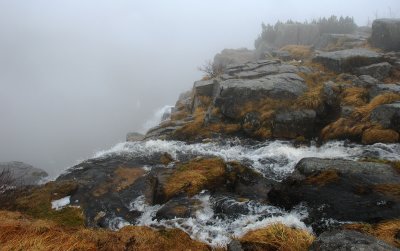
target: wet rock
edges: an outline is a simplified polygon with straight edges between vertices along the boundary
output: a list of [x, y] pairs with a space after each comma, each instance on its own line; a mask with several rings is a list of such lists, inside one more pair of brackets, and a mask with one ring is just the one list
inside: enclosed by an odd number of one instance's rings
[[342, 106], [341, 108], [341, 112], [340, 117], [346, 118], [350, 118], [351, 117], [354, 110], [354, 107], [352, 106]]
[[343, 50], [330, 52], [321, 52], [312, 60], [322, 64], [329, 69], [336, 72], [353, 72], [357, 68], [363, 66], [379, 63], [384, 61], [382, 54], [366, 49], [358, 48], [354, 49]]
[[311, 251], [318, 251], [322, 250], [326, 251], [347, 250], [359, 250], [382, 251], [393, 251], [400, 250], [372, 236], [360, 233], [355, 231], [345, 230], [335, 230], [337, 231], [326, 232], [322, 233], [313, 243], [309, 249]]
[[242, 126], [243, 130], [248, 134], [250, 135], [260, 128], [261, 126], [261, 121], [260, 114], [257, 112], [252, 112], [245, 114], [245, 116], [243, 117]]
[[80, 164], [73, 167], [59, 177], [55, 182], [70, 181], [74, 181], [78, 184], [78, 188], [75, 193], [71, 195], [71, 205], [78, 205], [83, 209], [85, 216], [86, 224], [93, 227], [98, 226], [108, 227], [109, 220], [120, 217], [130, 222], [134, 222], [140, 214], [131, 211], [129, 207], [131, 201], [140, 196], [145, 195], [148, 203], [152, 202], [155, 186], [154, 181], [148, 177], [145, 166], [149, 165], [158, 166], [156, 165], [164, 166], [161, 162], [162, 153], [149, 153], [148, 155], [138, 156], [115, 156], [113, 155], [85, 161]]
[[237, 79], [227, 80], [220, 83], [219, 95], [216, 97], [215, 106], [221, 109], [222, 114], [229, 118], [238, 118], [240, 115], [240, 109], [245, 103], [251, 101], [253, 102], [263, 98], [282, 99], [293, 99], [303, 94], [307, 89], [304, 80], [296, 74], [290, 73], [282, 73], [284, 74], [269, 75], [263, 78], [252, 80], [245, 80]]
[[0, 173], [4, 171], [5, 172], [9, 172], [10, 176], [11, 184], [15, 186], [36, 185], [48, 175], [43, 169], [37, 168], [25, 163], [17, 161], [13, 161], [11, 162], [0, 162]]
[[310, 214], [308, 220], [313, 226], [315, 231], [319, 232], [327, 227], [322, 219], [332, 219], [342, 221], [352, 221], [375, 222], [382, 220], [397, 218], [400, 207], [400, 201], [399, 197], [395, 195], [396, 186], [400, 181], [400, 174], [388, 165], [368, 162], [359, 162], [347, 160], [335, 159], [303, 158], [296, 166], [295, 171], [279, 186], [275, 186], [269, 194], [269, 198], [272, 203], [287, 208], [291, 208], [301, 202], [305, 202], [310, 208]]
[[400, 51], [400, 19], [378, 19], [373, 21], [372, 28], [372, 34], [370, 40], [371, 44], [376, 47], [388, 51]]
[[280, 138], [289, 138], [293, 139], [302, 136], [309, 138], [314, 136], [315, 132], [314, 128], [315, 124], [316, 114], [314, 110], [299, 110], [295, 111], [286, 111], [277, 113], [273, 120], [272, 125], [272, 131], [273, 137]]
[[388, 129], [392, 129], [398, 132], [400, 132], [400, 102], [396, 102], [394, 103], [381, 105], [377, 107], [372, 111], [371, 116], [371, 121], [379, 123], [382, 127]]
[[144, 139], [144, 135], [140, 133], [134, 132], [131, 132], [127, 133], [126, 137], [126, 141], [130, 142], [141, 141]]
[[392, 65], [386, 62], [381, 62], [383, 63], [379, 63], [361, 67], [358, 68], [354, 71], [359, 75], [369, 75], [379, 80], [383, 80], [384, 78], [388, 77], [392, 68]]
[[211, 202], [215, 213], [218, 213], [224, 215], [228, 217], [235, 218], [240, 215], [244, 215], [249, 213], [249, 209], [247, 204], [244, 202], [240, 202], [233, 198], [225, 195], [220, 195], [212, 198]]
[[369, 95], [370, 99], [372, 99], [377, 96], [386, 93], [396, 93], [400, 94], [400, 84], [378, 84], [374, 86], [369, 90]]
[[227, 249], [229, 251], [243, 251], [241, 244], [239, 240], [233, 240], [228, 244]]
[[170, 200], [166, 203], [157, 211], [156, 215], [156, 219], [159, 220], [168, 219], [193, 217], [195, 212], [199, 209], [201, 208], [201, 201], [200, 201], [196, 199], [185, 197], [181, 197], [179, 198], [175, 198]]

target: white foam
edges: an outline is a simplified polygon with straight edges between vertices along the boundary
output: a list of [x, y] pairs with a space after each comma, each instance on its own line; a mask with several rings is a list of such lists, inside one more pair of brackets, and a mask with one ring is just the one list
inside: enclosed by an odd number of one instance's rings
[[154, 218], [161, 205], [151, 206], [146, 204], [143, 196], [139, 197], [131, 203], [131, 209], [142, 212], [142, 214], [134, 225], [141, 225], [157, 227], [161, 227], [178, 228], [188, 233], [193, 238], [204, 242], [214, 247], [225, 246], [234, 238], [243, 236], [248, 231], [268, 226], [268, 225], [279, 222], [289, 226], [312, 231], [301, 221], [307, 217], [307, 211], [305, 207], [298, 207], [292, 211], [288, 212], [273, 206], [265, 205], [254, 202], [248, 204], [249, 213], [241, 215], [236, 218], [220, 217], [214, 213], [210, 200], [210, 195], [203, 193], [193, 197], [201, 201], [201, 209], [196, 212], [193, 217], [185, 218], [176, 218], [168, 220], [161, 220], [159, 221]]
[[142, 126], [141, 132], [144, 133], [145, 133], [151, 128], [158, 125], [162, 120], [164, 114], [170, 114], [173, 107], [174, 106], [166, 105], [154, 111], [153, 116], [145, 122]]
[[51, 202], [52, 206], [52, 209], [59, 210], [70, 204], [70, 197], [72, 196], [66, 196], [66, 197], [56, 200], [55, 200]]
[[330, 142], [319, 147], [315, 146], [305, 147], [295, 147], [290, 142], [280, 141], [269, 141], [251, 146], [241, 145], [240, 142], [231, 141], [224, 144], [214, 143], [207, 143], [187, 144], [183, 142], [177, 141], [150, 140], [143, 142], [126, 142], [117, 144], [111, 149], [99, 152], [94, 155], [94, 158], [100, 158], [115, 155], [147, 156], [159, 152], [167, 152], [174, 158], [179, 160], [179, 156], [182, 156], [190, 154], [196, 156], [214, 156], [219, 157], [227, 161], [235, 160], [247, 163], [253, 168], [263, 174], [276, 179], [280, 180], [292, 172], [297, 162], [303, 158], [308, 157], [331, 158], [358, 159], [365, 150], [376, 152], [381, 158], [392, 159], [400, 159], [400, 148], [399, 144], [376, 144], [371, 146], [367, 146], [352, 144], [346, 144], [340, 141]]

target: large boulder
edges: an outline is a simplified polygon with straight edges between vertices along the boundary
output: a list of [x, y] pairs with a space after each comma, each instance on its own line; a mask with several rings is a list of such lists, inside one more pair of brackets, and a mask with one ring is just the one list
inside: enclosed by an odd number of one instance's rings
[[349, 250], [389, 251], [393, 251], [400, 250], [372, 236], [349, 230], [336, 230], [322, 233], [313, 243], [309, 249], [309, 251], [319, 251], [323, 250], [326, 251]]
[[317, 62], [322, 64], [329, 69], [336, 72], [353, 72], [357, 68], [363, 66], [379, 63], [384, 61], [382, 54], [367, 49], [361, 48], [352, 49], [344, 50], [329, 52], [321, 52], [316, 56], [314, 57], [313, 61]]
[[[48, 175], [43, 169], [37, 168], [25, 163], [17, 161], [13, 161], [11, 162], [0, 162], [0, 174], [3, 173], [9, 177], [10, 181], [10, 185], [16, 186], [27, 185], [36, 185]], [[0, 186], [1, 189], [1, 183]]]
[[372, 28], [372, 35], [370, 40], [372, 45], [378, 48], [388, 51], [400, 51], [400, 19], [378, 19], [373, 21]]
[[276, 186], [269, 194], [269, 198], [272, 203], [289, 209], [301, 202], [305, 202], [309, 206], [310, 210], [308, 221], [313, 225], [315, 231], [324, 230], [327, 226], [323, 219], [331, 219], [341, 221], [352, 221], [375, 222], [382, 220], [398, 218], [400, 210], [400, 199], [397, 193], [399, 188], [400, 174], [392, 167], [384, 164], [336, 159], [304, 158], [296, 165], [295, 170], [287, 179], [282, 182], [280, 186]]
[[388, 77], [392, 68], [391, 64], [390, 64], [386, 62], [381, 62], [383, 63], [379, 63], [366, 66], [360, 67], [355, 70], [356, 74], [361, 75], [369, 75], [375, 78], [375, 79], [382, 80], [387, 77]]
[[273, 137], [280, 138], [285, 138], [294, 139], [300, 136], [305, 136], [303, 137], [310, 138], [316, 135], [314, 129], [316, 116], [316, 112], [313, 110], [296, 110], [294, 111], [288, 111], [278, 112], [275, 116], [272, 123], [272, 133]]
[[216, 98], [215, 103], [216, 106], [221, 109], [222, 114], [229, 118], [238, 118], [240, 115], [240, 110], [244, 104], [250, 101], [254, 102], [261, 99], [266, 98], [285, 100], [295, 99], [304, 93], [307, 89], [307, 87], [304, 80], [296, 74], [292, 73], [283, 73], [281, 74], [269, 75], [262, 78], [252, 80], [238, 79], [232, 79], [221, 82], [219, 89], [219, 94]]
[[400, 132], [400, 102], [396, 102], [394, 103], [381, 105], [377, 107], [372, 111], [371, 116], [371, 121], [379, 123], [383, 128], [388, 129], [392, 129], [397, 131]]

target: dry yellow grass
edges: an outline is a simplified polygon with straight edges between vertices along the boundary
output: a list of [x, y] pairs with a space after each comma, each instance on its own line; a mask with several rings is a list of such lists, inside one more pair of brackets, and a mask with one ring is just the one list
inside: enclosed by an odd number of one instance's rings
[[316, 109], [322, 105], [323, 101], [321, 93], [323, 85], [318, 85], [320, 86], [315, 86], [311, 88], [301, 96], [297, 99], [296, 105], [299, 107], [311, 109]]
[[305, 183], [308, 184], [314, 185], [323, 186], [329, 183], [335, 182], [335, 181], [339, 180], [339, 176], [337, 171], [333, 169], [330, 169], [323, 171], [314, 175], [310, 176], [306, 178]]
[[306, 231], [304, 230], [291, 228], [282, 224], [278, 223], [269, 226], [265, 228], [252, 231], [249, 232], [241, 238], [239, 240], [242, 244], [249, 248], [245, 250], [265, 250], [288, 251], [302, 251], [307, 250], [312, 243], [315, 237]]
[[345, 225], [344, 228], [357, 231], [375, 236], [376, 237], [399, 248], [400, 248], [400, 240], [395, 236], [399, 233], [400, 229], [400, 219], [396, 219], [394, 220], [386, 221], [378, 223], [373, 225], [364, 223], [358, 223]]
[[400, 184], [379, 184], [379, 185], [372, 186], [374, 190], [384, 194], [395, 199], [400, 200]]
[[400, 69], [392, 69], [392, 71], [390, 73], [389, 77], [385, 78], [384, 81], [386, 83], [391, 83], [400, 82]]
[[373, 125], [372, 124], [368, 122], [361, 123], [361, 122], [346, 118], [339, 118], [339, 119], [323, 128], [321, 132], [321, 137], [323, 140], [338, 139], [343, 139], [347, 138], [356, 139], [361, 138], [361, 136], [364, 130], [369, 128]]
[[181, 128], [176, 130], [174, 134], [179, 138], [192, 139], [200, 135], [200, 131], [202, 130], [205, 116], [206, 112], [203, 108], [199, 107], [200, 108], [197, 108], [193, 114], [194, 118], [195, 119], [191, 122], [185, 125]]
[[312, 54], [312, 50], [310, 46], [298, 45], [287, 45], [283, 47], [280, 50], [289, 52], [293, 58], [297, 59], [297, 60], [310, 58]]
[[357, 87], [351, 87], [344, 89], [344, 90], [341, 96], [343, 105], [360, 106], [365, 105], [367, 101], [368, 97], [368, 92], [365, 88]]
[[51, 201], [54, 200], [59, 199], [72, 194], [77, 188], [77, 184], [73, 182], [68, 181], [64, 182], [50, 182], [43, 186], [37, 187], [25, 192], [25, 193], [19, 195], [12, 203], [11, 209], [21, 211], [32, 217], [37, 218], [51, 220], [61, 225], [70, 226], [83, 226], [84, 222], [83, 211], [79, 208], [71, 207], [67, 207], [57, 211], [51, 208]]
[[185, 193], [192, 196], [198, 193], [202, 190], [206, 188], [211, 189], [209, 188], [215, 187], [219, 180], [224, 179], [225, 171], [226, 166], [223, 160], [218, 158], [213, 158], [209, 159], [200, 159], [191, 161], [177, 166], [175, 171], [169, 178], [166, 183], [164, 187], [164, 193], [167, 199], [168, 199], [179, 193]]
[[354, 112], [353, 113], [354, 117], [359, 120], [365, 121], [369, 120], [370, 115], [373, 110], [380, 105], [385, 104], [391, 103], [400, 100], [400, 96], [399, 94], [391, 93], [385, 93], [380, 95], [379, 95], [374, 98], [367, 104], [363, 106], [356, 108]]
[[131, 185], [140, 177], [145, 173], [144, 169], [140, 167], [127, 167], [119, 166], [114, 172], [113, 178], [101, 184], [98, 184], [92, 192], [93, 196], [98, 197], [103, 195], [111, 191], [120, 191], [125, 189]]
[[394, 143], [399, 142], [399, 135], [400, 134], [395, 131], [390, 129], [371, 128], [366, 130], [365, 130], [362, 135], [362, 143], [367, 144], [372, 144], [380, 142], [383, 143]]
[[128, 226], [116, 232], [105, 230], [97, 230], [78, 227], [73, 228], [61, 226], [51, 221], [45, 220], [35, 220], [25, 216], [17, 212], [0, 211], [0, 249], [5, 251], [12, 250], [36, 250], [41, 251], [54, 250], [58, 251], [99, 250], [109, 251], [126, 250], [143, 250], [147, 251], [154, 250], [210, 250], [208, 246], [197, 241], [192, 240], [187, 234], [180, 230], [174, 229], [156, 230], [146, 227]]

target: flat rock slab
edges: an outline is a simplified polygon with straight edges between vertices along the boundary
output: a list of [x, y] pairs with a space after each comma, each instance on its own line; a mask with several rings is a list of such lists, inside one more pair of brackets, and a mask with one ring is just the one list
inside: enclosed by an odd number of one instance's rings
[[215, 101], [215, 105], [220, 108], [222, 113], [227, 117], [232, 118], [236, 118], [239, 114], [241, 106], [250, 101], [256, 101], [263, 98], [280, 99], [295, 99], [304, 93], [307, 89], [305, 82], [301, 77], [293, 73], [281, 73], [283, 74], [269, 75], [263, 78], [251, 80], [235, 79], [227, 80], [220, 83], [219, 95], [217, 97]]
[[382, 62], [384, 61], [383, 55], [379, 53], [367, 49], [361, 48], [352, 49], [344, 50], [329, 52], [321, 52], [312, 60], [322, 64], [329, 69], [336, 72], [353, 72], [355, 68]]

